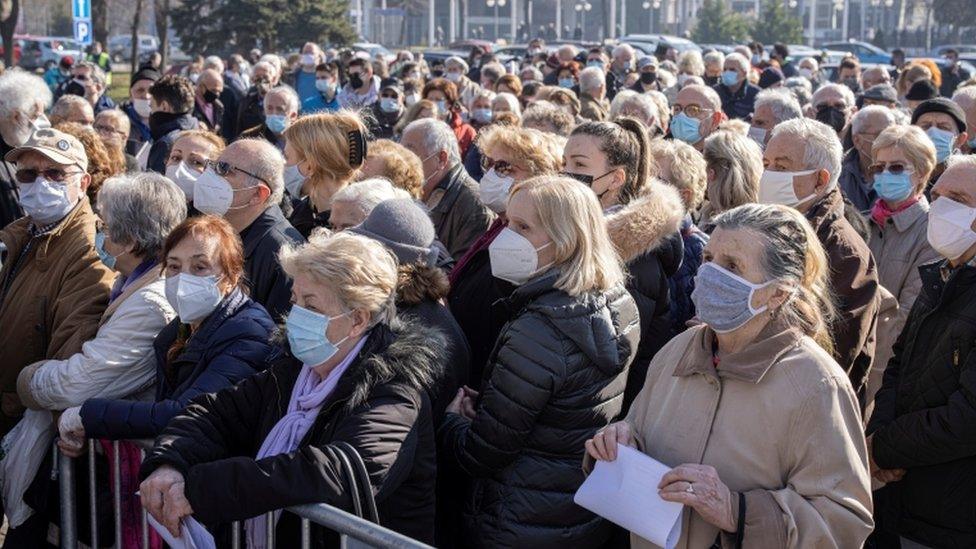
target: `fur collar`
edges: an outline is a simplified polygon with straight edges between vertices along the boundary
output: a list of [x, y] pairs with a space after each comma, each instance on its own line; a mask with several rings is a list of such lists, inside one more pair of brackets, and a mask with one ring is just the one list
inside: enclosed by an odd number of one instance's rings
[[678, 231], [685, 214], [685, 208], [676, 189], [671, 186], [656, 179], [652, 179], [644, 193], [607, 218], [609, 236], [624, 263], [628, 263], [638, 257], [659, 247], [665, 240]]
[[415, 263], [400, 266], [398, 270], [398, 282], [396, 292], [396, 302], [398, 306], [412, 306], [427, 300], [438, 301], [446, 297], [449, 291], [449, 283], [446, 275], [437, 267]]

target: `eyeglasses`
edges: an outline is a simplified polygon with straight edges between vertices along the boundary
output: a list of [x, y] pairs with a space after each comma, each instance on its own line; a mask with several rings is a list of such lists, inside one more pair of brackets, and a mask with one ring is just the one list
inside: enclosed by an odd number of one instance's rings
[[491, 158], [486, 155], [483, 155], [481, 161], [482, 171], [487, 172], [493, 168], [497, 174], [508, 177], [515, 168], [513, 164], [503, 160], [496, 160]]
[[212, 168], [214, 172], [221, 177], [225, 177], [233, 170], [240, 172], [253, 178], [265, 184], [270, 188], [270, 184], [263, 178], [252, 173], [230, 164], [224, 161], [207, 161], [207, 166]]
[[683, 112], [688, 116], [692, 118], [699, 118], [703, 115], [706, 115], [714, 112], [714, 109], [705, 108], [695, 104], [691, 104], [683, 106], [677, 104], [672, 106], [672, 114], [676, 115]]
[[82, 81], [87, 81], [90, 77], [86, 74], [78, 74], [73, 77], [74, 79]]
[[94, 125], [94, 129], [99, 133], [108, 135], [117, 134], [123, 137], [127, 137], [127, 134], [114, 128], [110, 126], [100, 124], [98, 125]]
[[19, 183], [29, 184], [35, 182], [39, 175], [43, 176], [47, 180], [60, 183], [64, 181], [69, 176], [82, 173], [82, 171], [73, 171], [69, 172], [58, 168], [52, 168], [40, 170], [24, 168], [16, 170], [15, 177]]
[[880, 162], [871, 165], [868, 169], [869, 174], [875, 176], [885, 171], [893, 175], [899, 175], [903, 173], [913, 174], [915, 171], [913, 167], [901, 162], [890, 162], [888, 163]]

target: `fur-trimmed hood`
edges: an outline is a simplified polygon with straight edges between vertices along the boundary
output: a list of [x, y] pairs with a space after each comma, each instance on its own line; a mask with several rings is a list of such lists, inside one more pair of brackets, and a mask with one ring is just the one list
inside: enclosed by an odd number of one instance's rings
[[450, 289], [448, 278], [440, 268], [419, 263], [399, 265], [396, 293], [396, 302], [398, 306], [413, 306], [427, 300], [438, 301], [446, 297]]
[[660, 180], [654, 179], [647, 185], [647, 190], [640, 196], [607, 217], [608, 232], [611, 240], [624, 263], [628, 263], [640, 256], [657, 248], [672, 235], [678, 231], [685, 213], [684, 205], [676, 189]]

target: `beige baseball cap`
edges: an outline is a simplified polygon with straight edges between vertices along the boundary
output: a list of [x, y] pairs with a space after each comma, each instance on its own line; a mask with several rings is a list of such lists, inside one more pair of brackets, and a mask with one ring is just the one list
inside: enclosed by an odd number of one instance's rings
[[72, 135], [50, 128], [45, 128], [34, 131], [25, 144], [6, 153], [5, 160], [16, 164], [18, 158], [25, 152], [33, 151], [43, 155], [52, 161], [64, 165], [78, 165], [83, 171], [87, 171], [88, 163], [87, 155], [81, 142]]

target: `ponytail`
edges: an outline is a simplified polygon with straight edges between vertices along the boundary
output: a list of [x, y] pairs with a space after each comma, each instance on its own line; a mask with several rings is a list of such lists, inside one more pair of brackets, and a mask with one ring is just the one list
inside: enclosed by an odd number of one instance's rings
[[600, 139], [600, 150], [607, 156], [607, 165], [622, 168], [625, 173], [625, 181], [619, 192], [617, 200], [619, 204], [624, 205], [641, 195], [651, 178], [653, 159], [650, 152], [650, 140], [642, 123], [631, 117], [621, 117], [613, 122], [585, 122], [574, 129], [571, 135], [588, 135]]
[[627, 181], [621, 190], [619, 201], [624, 205], [640, 195], [647, 182], [651, 180], [652, 160], [650, 152], [650, 140], [643, 124], [634, 118], [628, 117], [620, 117], [614, 122], [631, 135], [636, 145], [636, 164], [632, 176], [628, 168]]

